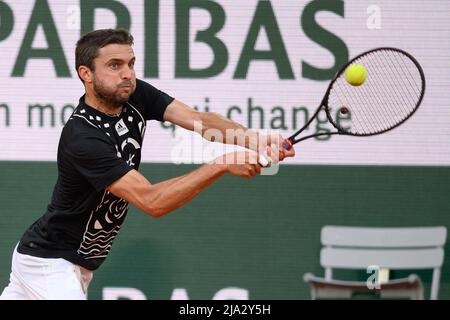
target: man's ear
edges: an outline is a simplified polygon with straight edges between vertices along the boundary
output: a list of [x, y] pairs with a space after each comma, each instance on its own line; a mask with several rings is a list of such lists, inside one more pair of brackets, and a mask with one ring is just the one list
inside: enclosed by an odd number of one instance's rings
[[78, 69], [78, 73], [81, 79], [83, 79], [83, 81], [89, 83], [93, 81], [93, 72], [88, 67], [81, 65]]

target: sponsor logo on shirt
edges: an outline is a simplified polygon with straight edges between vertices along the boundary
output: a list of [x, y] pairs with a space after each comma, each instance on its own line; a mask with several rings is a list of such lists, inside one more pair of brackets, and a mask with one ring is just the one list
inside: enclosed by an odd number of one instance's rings
[[121, 136], [129, 132], [129, 130], [123, 120], [122, 118], [121, 120], [116, 123], [115, 128], [119, 136]]

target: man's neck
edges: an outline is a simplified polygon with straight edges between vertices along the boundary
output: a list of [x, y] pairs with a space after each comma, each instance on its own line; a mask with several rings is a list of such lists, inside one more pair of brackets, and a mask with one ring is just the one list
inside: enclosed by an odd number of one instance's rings
[[111, 116], [115, 116], [120, 115], [120, 114], [122, 110], [122, 105], [117, 107], [112, 107], [108, 105], [99, 99], [94, 95], [87, 92], [86, 91], [85, 99], [85, 103], [91, 107], [107, 115]]

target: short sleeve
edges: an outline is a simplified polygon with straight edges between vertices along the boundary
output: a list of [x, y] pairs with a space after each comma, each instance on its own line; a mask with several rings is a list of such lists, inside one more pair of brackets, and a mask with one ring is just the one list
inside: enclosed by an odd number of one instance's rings
[[132, 169], [123, 159], [118, 156], [117, 151], [110, 141], [106, 138], [102, 138], [97, 136], [87, 136], [83, 137], [77, 137], [76, 141], [71, 142], [64, 151], [70, 162], [79, 173], [99, 192], [127, 173]]
[[134, 103], [140, 110], [143, 113], [145, 120], [153, 120], [164, 121], [163, 118], [167, 106], [175, 99], [164, 92], [154, 87], [148, 83], [138, 79], [136, 81], [136, 89], [130, 98], [130, 102]]

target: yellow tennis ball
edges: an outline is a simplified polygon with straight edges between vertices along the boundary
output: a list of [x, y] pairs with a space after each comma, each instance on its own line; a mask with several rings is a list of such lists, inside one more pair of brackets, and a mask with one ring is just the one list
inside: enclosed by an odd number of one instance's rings
[[353, 86], [359, 86], [363, 84], [366, 79], [367, 75], [367, 71], [365, 67], [363, 65], [359, 64], [351, 64], [346, 70], [345, 75], [346, 81]]

